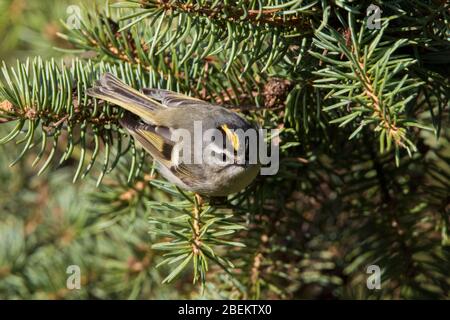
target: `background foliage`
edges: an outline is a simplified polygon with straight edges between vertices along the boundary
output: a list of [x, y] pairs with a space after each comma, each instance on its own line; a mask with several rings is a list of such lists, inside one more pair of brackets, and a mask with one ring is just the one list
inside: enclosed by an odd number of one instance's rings
[[[0, 131], [3, 137], [0, 155], [0, 298], [48, 298], [52, 299], [95, 298], [166, 299], [177, 298], [251, 299], [348, 298], [368, 299], [433, 298], [448, 299], [450, 286], [449, 215], [450, 208], [449, 53], [449, 4], [445, 1], [295, 1], [276, 0], [258, 1], [154, 0], [111, 2], [111, 7], [100, 1], [88, 9], [81, 7], [82, 19], [79, 28], [72, 28], [67, 10], [70, 1], [0, 0], [0, 57], [4, 62], [0, 85]], [[206, 202], [159, 179], [150, 158], [142, 152], [118, 125], [121, 109], [87, 97], [85, 91], [104, 71], [111, 71], [136, 88], [152, 87], [167, 88], [227, 106], [267, 128], [280, 128], [280, 136], [273, 137], [280, 145], [281, 166], [277, 176], [260, 176], [249, 188], [221, 202]], [[367, 290], [367, 266], [377, 264], [382, 270], [381, 290]], [[80, 290], [67, 290], [67, 266], [80, 265], [82, 277]], [[370, 29], [366, 9], [372, 3], [383, 9], [380, 29]]]

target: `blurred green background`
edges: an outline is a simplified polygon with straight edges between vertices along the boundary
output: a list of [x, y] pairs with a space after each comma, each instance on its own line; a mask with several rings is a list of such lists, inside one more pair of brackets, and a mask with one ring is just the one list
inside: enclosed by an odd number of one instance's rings
[[53, 57], [62, 55], [52, 48], [58, 46], [64, 46], [63, 42], [57, 36], [57, 32], [61, 31], [61, 25], [58, 23], [59, 19], [67, 19], [67, 8], [74, 2], [64, 0], [60, 1], [52, 0], [35, 1], [29, 0], [0, 0], [0, 58], [8, 63], [14, 62], [17, 59], [22, 59], [31, 56]]

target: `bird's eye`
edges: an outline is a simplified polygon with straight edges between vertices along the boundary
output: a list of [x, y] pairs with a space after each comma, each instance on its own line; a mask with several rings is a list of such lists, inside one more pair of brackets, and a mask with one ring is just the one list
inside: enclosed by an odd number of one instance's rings
[[224, 131], [223, 126], [222, 128], [221, 126], [216, 129], [221, 133], [222, 137], [222, 146], [224, 150], [226, 148], [227, 138], [226, 132]]

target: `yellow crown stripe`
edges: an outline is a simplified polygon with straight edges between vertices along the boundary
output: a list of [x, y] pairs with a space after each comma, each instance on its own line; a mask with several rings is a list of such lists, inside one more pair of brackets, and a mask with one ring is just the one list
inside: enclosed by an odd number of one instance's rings
[[239, 143], [239, 138], [237, 134], [230, 130], [226, 124], [225, 124], [220, 127], [223, 129], [226, 134], [227, 138], [232, 142], [232, 145], [235, 151], [238, 151], [239, 149], [240, 144]]

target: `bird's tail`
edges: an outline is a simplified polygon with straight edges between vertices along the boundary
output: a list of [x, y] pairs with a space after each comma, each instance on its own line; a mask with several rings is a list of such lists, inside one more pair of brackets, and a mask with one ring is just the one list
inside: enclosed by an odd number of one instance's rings
[[123, 108], [145, 120], [150, 121], [153, 117], [153, 111], [164, 108], [164, 105], [127, 85], [111, 74], [106, 72], [99, 81], [97, 81], [95, 86], [87, 90], [87, 94], [93, 97], [104, 100], [117, 105]]

